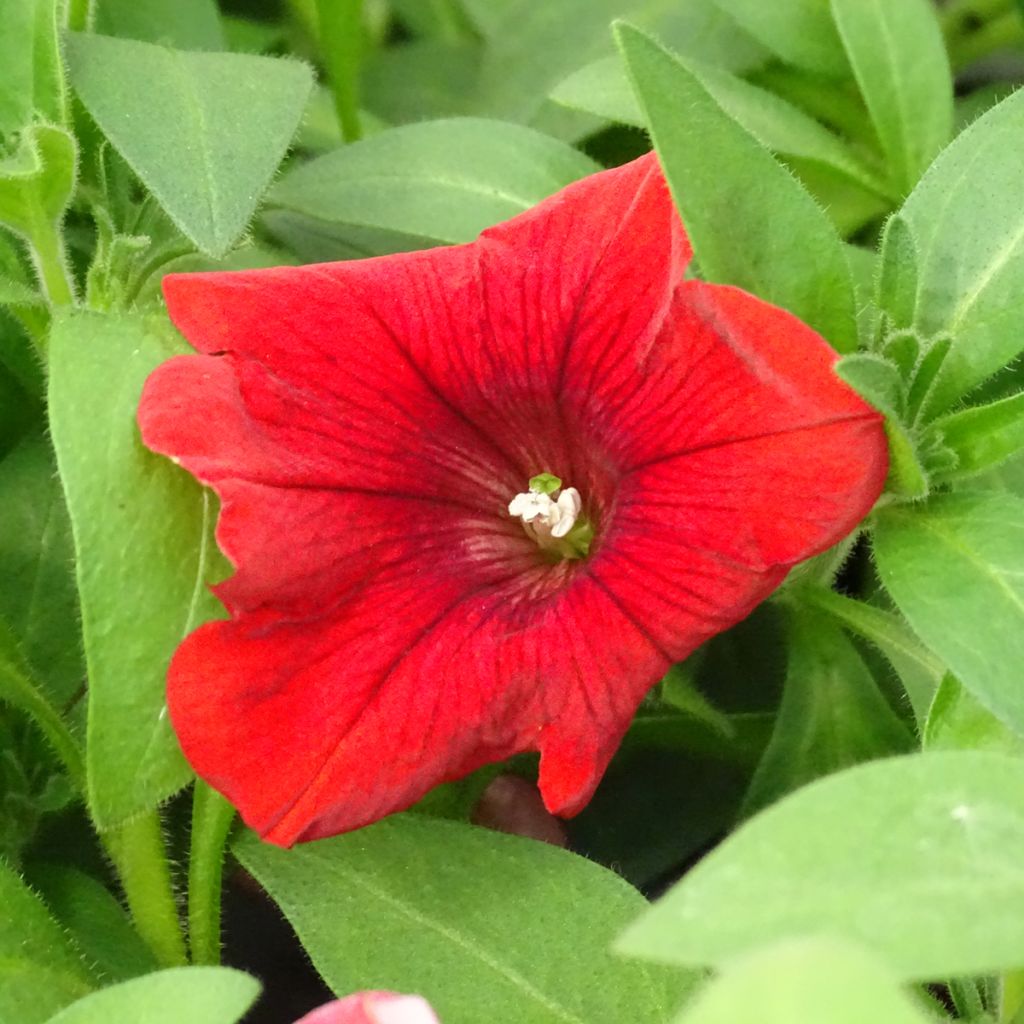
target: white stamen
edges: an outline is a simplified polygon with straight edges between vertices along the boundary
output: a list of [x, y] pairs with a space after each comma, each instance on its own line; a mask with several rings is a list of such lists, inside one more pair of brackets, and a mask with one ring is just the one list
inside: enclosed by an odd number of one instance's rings
[[563, 538], [571, 531], [581, 513], [582, 505], [578, 490], [570, 487], [561, 491], [555, 501], [550, 494], [531, 491], [517, 494], [508, 506], [509, 515], [521, 519], [528, 533], [542, 545], [550, 538]]

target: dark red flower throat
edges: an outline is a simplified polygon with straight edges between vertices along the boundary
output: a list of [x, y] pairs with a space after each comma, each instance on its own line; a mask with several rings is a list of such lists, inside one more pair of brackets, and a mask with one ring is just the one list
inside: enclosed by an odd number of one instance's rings
[[[350, 829], [412, 804], [434, 785], [523, 750], [540, 751], [540, 786], [549, 810], [572, 815], [586, 803], [644, 694], [673, 662], [749, 613], [797, 562], [832, 546], [866, 514], [882, 487], [888, 463], [881, 419], [831, 373], [835, 356], [822, 339], [792, 316], [735, 289], [682, 279], [690, 249], [653, 155], [585, 180], [467, 245], [349, 263], [164, 279], [170, 316], [201, 355], [175, 358], [152, 374], [143, 396], [139, 420], [146, 444], [173, 457], [222, 498], [217, 540], [237, 571], [218, 591], [231, 620], [204, 625], [181, 644], [169, 671], [169, 707], [183, 748], [197, 771], [238, 805], [246, 821], [272, 841], [285, 844]], [[586, 557], [560, 558], [540, 544], [576, 506], [595, 531]], [[546, 472], [561, 479], [548, 504], [528, 494], [530, 479]]]

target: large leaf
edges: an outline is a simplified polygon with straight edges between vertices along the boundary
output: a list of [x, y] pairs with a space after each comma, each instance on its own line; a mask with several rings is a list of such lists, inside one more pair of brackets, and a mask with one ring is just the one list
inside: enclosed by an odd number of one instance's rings
[[359, 244], [366, 229], [399, 233], [421, 245], [470, 241], [488, 226], [516, 215], [573, 181], [599, 169], [594, 162], [568, 146], [523, 126], [465, 117], [404, 126], [332, 152], [292, 171], [275, 186], [270, 195], [269, 227], [279, 229], [282, 223], [278, 211], [287, 211], [292, 242], [296, 223], [307, 223], [326, 247], [332, 239], [338, 249]]
[[691, 966], [723, 963], [772, 941], [825, 934], [853, 939], [881, 956], [902, 980], [930, 980], [1014, 968], [1024, 964], [1024, 876], [1018, 867], [1024, 836], [1024, 760], [990, 753], [942, 752], [869, 762], [802, 788], [747, 823], [707, 856], [619, 940], [620, 951], [660, 962]]
[[37, 115], [54, 122], [62, 121], [65, 110], [65, 98], [57, 40], [57, 12], [59, 5], [52, 0], [18, 0], [3, 5], [0, 35], [0, 130], [0, 139], [28, 126]]
[[839, 351], [850, 351], [858, 345], [853, 282], [842, 243], [824, 213], [785, 167], [720, 107], [695, 72], [642, 33], [628, 26], [619, 26], [618, 39], [674, 197], [692, 241], [702, 276], [708, 280], [737, 285], [793, 312], [823, 334]]
[[938, 750], [949, 749], [956, 750], [971, 749], [1018, 755], [1024, 754], [1024, 738], [1013, 732], [975, 699], [954, 676], [946, 674], [936, 694], [923, 733], [922, 741], [925, 749]]
[[855, 946], [825, 938], [815, 938], [778, 943], [758, 951], [729, 967], [721, 977], [708, 984], [678, 1018], [676, 1024], [731, 1024], [756, 1020], [758, 1024], [799, 1024], [812, 1021], [836, 1024], [934, 1024], [934, 1020], [911, 1001], [885, 966]]
[[942, 658], [965, 687], [1015, 730], [1024, 734], [1024, 688], [1021, 684], [1021, 666], [1024, 662], [1024, 501], [1005, 493], [950, 494], [920, 506], [897, 506], [879, 514], [875, 535], [875, 551], [882, 582], [917, 634]]
[[903, 194], [910, 191], [938, 152], [949, 142], [953, 127], [953, 85], [946, 50], [933, 3], [928, 0], [831, 0], [831, 7], [842, 41], [878, 134], [894, 185]]
[[241, 54], [184, 52], [146, 43], [93, 35], [70, 34], [65, 43], [72, 82], [82, 102], [111, 142], [183, 232], [209, 255], [223, 255], [243, 232], [296, 130], [312, 85], [310, 70], [299, 62]]
[[773, 735], [754, 776], [744, 804], [744, 812], [750, 814], [816, 778], [866, 760], [907, 751], [913, 746], [913, 738], [888, 704], [853, 644], [841, 630], [822, 616], [794, 609], [789, 618], [789, 669]]
[[168, 969], [108, 987], [83, 998], [51, 1018], [46, 1024], [110, 1024], [114, 1022], [150, 1024], [236, 1024], [256, 999], [260, 986], [254, 978], [240, 971], [221, 967], [201, 967], [197, 966]]
[[842, 73], [846, 66], [842, 46], [829, 12], [826, 0], [788, 0], [776, 3], [766, 3], [762, 0], [714, 0], [715, 5], [725, 11], [755, 38], [789, 63], [828, 75]]
[[94, 982], [78, 951], [55, 921], [51, 918], [43, 904], [10, 868], [0, 862], [0, 964], [0, 1021], [16, 1024], [40, 1024], [58, 1010], [89, 992]]
[[12, 628], [34, 677], [43, 683], [51, 699], [62, 706], [83, 685], [85, 676], [80, 647], [78, 598], [73, 575], [73, 550], [69, 521], [49, 442], [39, 434], [27, 438], [0, 463], [0, 614]]
[[[767, 148], [782, 156], [798, 158], [821, 164], [867, 189], [885, 193], [886, 184], [856, 157], [846, 143], [799, 108], [778, 96], [718, 67], [695, 61], [688, 64], [714, 99], [724, 110]], [[551, 95], [553, 100], [566, 106], [625, 124], [644, 126], [644, 116], [620, 58], [606, 57], [593, 62], [575, 72], [556, 86]]]
[[135, 412], [144, 379], [156, 365], [185, 348], [165, 319], [84, 314], [63, 316], [55, 325], [51, 342], [50, 399], [51, 431], [73, 529], [89, 688], [87, 768], [91, 811], [100, 828], [113, 826], [152, 807], [184, 785], [191, 778], [167, 718], [164, 691], [166, 666], [177, 644], [192, 629], [218, 612], [219, 606], [205, 587], [217, 551], [209, 539], [213, 511], [211, 499], [182, 471], [142, 447], [135, 422]]
[[1006, 364], [1024, 348], [1024, 182], [1018, 150], [1024, 131], [1024, 90], [1017, 91], [968, 127], [936, 160], [906, 202], [900, 216], [909, 228], [918, 257], [913, 328], [925, 340], [949, 334], [953, 343], [929, 401], [929, 410], [937, 413]]
[[282, 908], [326, 982], [340, 995], [367, 987], [417, 992], [428, 998], [445, 1024], [476, 1024], [488, 1020], [514, 1021], [518, 1024], [615, 1024], [628, 1020], [664, 1020], [693, 980], [690, 976], [616, 960], [606, 951], [611, 938], [646, 905], [642, 897], [616, 875], [576, 856], [541, 843], [415, 815], [403, 815], [349, 835], [285, 850], [260, 843], [251, 833], [234, 845], [235, 854]]

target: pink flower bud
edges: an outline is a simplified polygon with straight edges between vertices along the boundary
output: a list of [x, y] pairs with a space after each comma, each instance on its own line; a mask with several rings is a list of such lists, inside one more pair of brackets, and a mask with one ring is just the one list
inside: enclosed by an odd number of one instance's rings
[[354, 994], [319, 1007], [303, 1017], [295, 1024], [441, 1024], [427, 1002], [420, 996], [378, 991], [368, 991]]

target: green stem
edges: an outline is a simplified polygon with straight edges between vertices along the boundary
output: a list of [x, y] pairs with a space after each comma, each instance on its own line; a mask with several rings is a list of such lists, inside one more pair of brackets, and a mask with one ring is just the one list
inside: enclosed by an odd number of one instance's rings
[[72, 783], [80, 793], [85, 793], [86, 781], [84, 759], [78, 742], [59, 713], [49, 702], [24, 669], [0, 652], [0, 697], [29, 714], [47, 739], [62, 762]]
[[63, 240], [61, 236], [59, 226], [44, 216], [37, 216], [33, 218], [31, 233], [28, 237], [39, 279], [44, 293], [51, 306], [70, 306], [75, 304], [75, 290], [70, 274]]
[[222, 796], [199, 779], [194, 788], [188, 895], [189, 943], [192, 963], [200, 965], [216, 965], [220, 963], [221, 943], [221, 910], [222, 876], [225, 846], [235, 814], [234, 807]]
[[154, 811], [103, 834], [104, 842], [118, 873], [130, 913], [138, 932], [163, 967], [181, 966], [187, 963], [185, 944], [173, 890], [170, 869], [166, 853], [159, 814]]
[[999, 1006], [999, 1024], [1013, 1024], [1024, 1006], [1024, 971], [1018, 970], [1008, 972], [1002, 976]]
[[317, 0], [320, 45], [331, 85], [342, 135], [346, 142], [357, 141], [362, 135], [358, 101], [358, 88], [362, 51], [362, 0]]
[[954, 71], [958, 71], [991, 54], [1003, 50], [1024, 45], [1024, 17], [1015, 9], [1001, 16], [985, 23], [978, 30], [955, 38], [949, 41], [949, 51], [950, 61]]
[[93, 21], [92, 0], [68, 0], [66, 12], [66, 20], [67, 28], [72, 31], [83, 32], [91, 30]]

